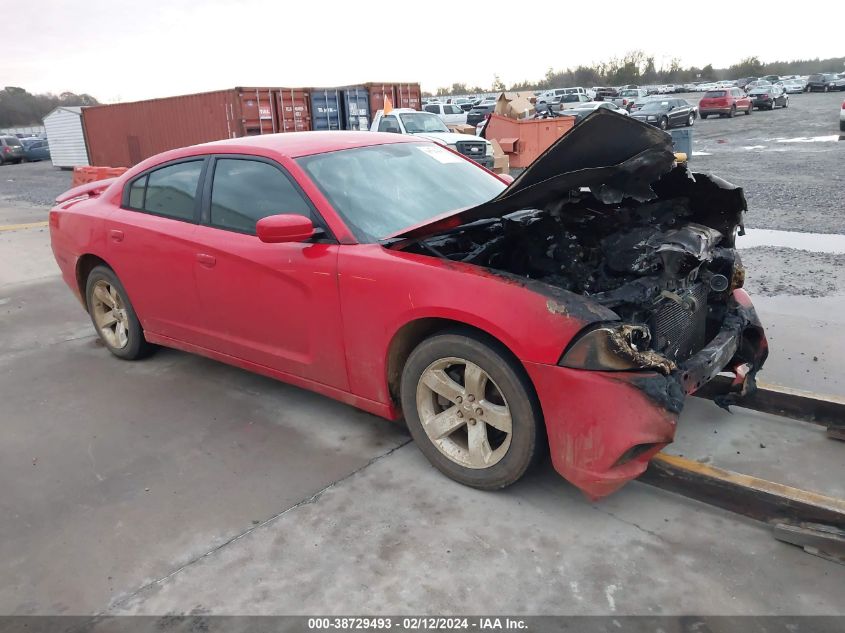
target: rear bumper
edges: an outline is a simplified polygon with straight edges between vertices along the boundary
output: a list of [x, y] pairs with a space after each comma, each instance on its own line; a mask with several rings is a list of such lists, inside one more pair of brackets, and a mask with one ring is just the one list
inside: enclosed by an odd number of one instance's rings
[[741, 290], [735, 290], [722, 328], [709, 344], [668, 376], [652, 371], [622, 372], [587, 371], [534, 363], [524, 363], [538, 395], [545, 420], [552, 461], [557, 472], [593, 499], [608, 495], [643, 473], [652, 457], [673, 440], [686, 395], [695, 391], [721, 371], [735, 369], [742, 378], [734, 387], [739, 390], [753, 385], [754, 376], [767, 357], [767, 344], [761, 325], [747, 294]]

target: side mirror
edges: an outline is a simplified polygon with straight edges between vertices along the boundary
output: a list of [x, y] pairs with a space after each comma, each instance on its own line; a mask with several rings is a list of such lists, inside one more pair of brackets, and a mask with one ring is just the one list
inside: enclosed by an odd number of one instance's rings
[[314, 227], [311, 219], [301, 215], [289, 214], [279, 214], [261, 218], [256, 225], [256, 231], [259, 238], [262, 242], [271, 243], [303, 242], [312, 237], [314, 233]]

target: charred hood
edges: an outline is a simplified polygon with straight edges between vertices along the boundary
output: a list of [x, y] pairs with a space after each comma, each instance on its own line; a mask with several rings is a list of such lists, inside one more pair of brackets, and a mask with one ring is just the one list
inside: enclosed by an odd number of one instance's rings
[[685, 165], [677, 165], [670, 135], [652, 126], [605, 109], [598, 109], [547, 149], [500, 194], [489, 201], [395, 235], [386, 241], [397, 246], [409, 239], [419, 239], [453, 231], [457, 228], [482, 220], [500, 218], [519, 210], [545, 208], [573, 192], [587, 188], [598, 203], [614, 206], [624, 201], [638, 203], [684, 197], [697, 221], [719, 231], [731, 242], [734, 227], [741, 226], [746, 204], [742, 190], [716, 177], [689, 173]]

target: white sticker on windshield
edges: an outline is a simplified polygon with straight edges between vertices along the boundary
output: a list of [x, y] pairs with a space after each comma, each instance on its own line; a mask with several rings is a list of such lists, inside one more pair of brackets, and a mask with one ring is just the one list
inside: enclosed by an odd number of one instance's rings
[[442, 147], [435, 145], [429, 145], [425, 146], [418, 146], [419, 150], [435, 159], [441, 163], [445, 164], [450, 163], [460, 163], [463, 159], [460, 157]]

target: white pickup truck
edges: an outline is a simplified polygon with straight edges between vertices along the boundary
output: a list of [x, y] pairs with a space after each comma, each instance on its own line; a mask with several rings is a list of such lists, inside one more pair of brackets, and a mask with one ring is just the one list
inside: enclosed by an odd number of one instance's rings
[[387, 132], [402, 134], [410, 134], [433, 141], [449, 148], [477, 162], [488, 169], [492, 169], [494, 160], [492, 144], [485, 139], [471, 135], [451, 132], [437, 115], [427, 112], [423, 112], [407, 108], [394, 108], [386, 116], [382, 110], [377, 111], [371, 126], [371, 131]]

